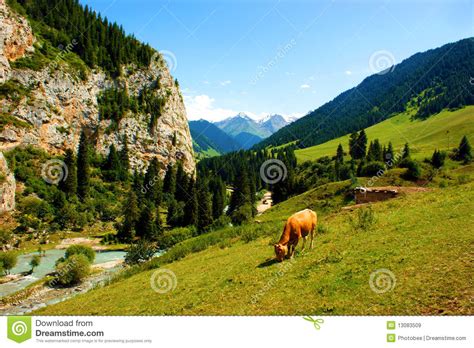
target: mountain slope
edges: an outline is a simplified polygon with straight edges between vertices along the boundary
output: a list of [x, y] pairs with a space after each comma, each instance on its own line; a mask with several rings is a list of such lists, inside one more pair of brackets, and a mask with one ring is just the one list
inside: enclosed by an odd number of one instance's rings
[[[451, 111], [446, 110], [425, 120], [413, 119], [414, 111], [405, 112], [365, 129], [367, 135], [370, 140], [379, 139], [382, 144], [387, 144], [391, 141], [395, 149], [402, 149], [403, 145], [408, 142], [410, 146], [410, 151], [413, 158], [420, 159], [428, 158], [433, 154], [433, 149], [446, 150], [451, 149], [459, 145], [461, 138], [465, 135], [469, 138], [470, 142], [474, 144], [474, 106], [467, 106], [459, 110]], [[348, 151], [349, 133], [343, 136], [318, 145], [302, 149], [296, 150], [295, 153], [299, 162], [317, 159], [324, 156], [334, 156], [338, 145], [341, 144], [346, 152]]]
[[410, 103], [418, 108], [416, 117], [425, 118], [440, 111], [444, 108], [452, 108], [474, 104], [474, 86], [470, 82], [470, 77], [474, 75], [474, 40], [471, 38], [448, 44], [439, 48], [416, 54], [405, 60], [388, 71], [368, 77], [356, 87], [342, 93], [333, 100], [310, 113], [306, 116], [283, 128], [257, 145], [259, 148], [271, 145], [275, 146], [280, 145], [293, 141], [298, 141], [301, 148], [316, 145], [362, 128], [368, 127], [405, 110]]
[[272, 134], [269, 130], [261, 127], [260, 124], [242, 112], [237, 115], [215, 123], [215, 125], [228, 134], [232, 136], [235, 136], [243, 132], [249, 133], [260, 137], [261, 138], [266, 138]]
[[261, 127], [267, 130], [272, 134], [274, 133], [285, 126], [289, 124], [289, 122], [285, 120], [286, 119], [282, 116], [277, 114], [273, 115], [270, 115], [264, 119], [262, 119], [259, 123]]
[[253, 146], [258, 143], [262, 140], [262, 138], [256, 135], [252, 134], [248, 132], [241, 132], [234, 137], [235, 141], [237, 141], [238, 142], [241, 149], [249, 149]]
[[240, 144], [230, 136], [215, 125], [205, 120], [200, 120], [196, 121], [190, 121], [189, 125], [192, 138], [195, 143], [195, 152], [206, 152], [213, 148], [217, 153], [222, 154], [238, 150], [240, 149]]

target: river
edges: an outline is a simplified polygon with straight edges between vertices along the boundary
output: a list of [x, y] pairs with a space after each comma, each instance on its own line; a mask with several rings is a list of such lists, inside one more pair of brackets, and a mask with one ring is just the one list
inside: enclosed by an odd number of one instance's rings
[[[2, 284], [0, 284], [0, 298], [6, 296], [22, 289], [42, 278], [43, 278], [49, 273], [54, 272], [56, 261], [65, 254], [65, 250], [51, 249], [52, 250], [47, 250], [45, 256], [41, 256], [41, 261], [39, 266], [35, 268], [32, 274], [10, 282]], [[123, 259], [126, 253], [123, 251], [102, 251], [97, 253], [93, 264], [101, 264], [112, 261]], [[32, 257], [39, 254], [35, 252], [24, 254], [19, 256], [17, 265], [11, 270], [10, 274], [18, 274], [32, 270], [31, 269], [30, 262]]]

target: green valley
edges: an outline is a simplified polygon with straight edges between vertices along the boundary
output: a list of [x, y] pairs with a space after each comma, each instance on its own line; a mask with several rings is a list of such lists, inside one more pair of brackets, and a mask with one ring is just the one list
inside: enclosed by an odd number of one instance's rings
[[[467, 134], [471, 142], [474, 142], [474, 106], [469, 106], [455, 111], [449, 111], [445, 110], [425, 120], [417, 119], [413, 119], [414, 111], [405, 112], [370, 127], [366, 128], [366, 133], [370, 139], [378, 138], [382, 143], [387, 143], [391, 141], [395, 148], [401, 149], [406, 142], [410, 144], [413, 157], [420, 160], [431, 156], [433, 149], [447, 150], [457, 145], [463, 135]], [[345, 149], [348, 149], [349, 134], [315, 146], [296, 150], [295, 153], [299, 162], [313, 160], [325, 156], [333, 156], [338, 145], [342, 144]]]

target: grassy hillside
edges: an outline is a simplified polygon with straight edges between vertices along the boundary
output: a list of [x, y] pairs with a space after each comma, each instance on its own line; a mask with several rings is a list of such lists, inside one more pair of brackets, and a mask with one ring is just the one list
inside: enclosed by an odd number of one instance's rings
[[[232, 314], [251, 315], [314, 314], [353, 315], [382, 314], [386, 315], [431, 314], [473, 314], [472, 297], [472, 269], [471, 264], [474, 239], [470, 228], [474, 223], [472, 196], [474, 183], [470, 182], [443, 188], [432, 188], [430, 192], [418, 192], [372, 206], [373, 216], [368, 210], [356, 211], [340, 211], [338, 207], [346, 203], [345, 193], [350, 183], [344, 182], [330, 184], [307, 192], [274, 207], [258, 218], [260, 222], [218, 233], [212, 246], [212, 236], [197, 237], [208, 241], [204, 251], [186, 254], [180, 260], [166, 264], [162, 262], [162, 267], [173, 271], [177, 278], [176, 290], [163, 294], [155, 293], [150, 286], [150, 280], [156, 269], [145, 271], [61, 303], [39, 310], [34, 314], [49, 315], [131, 315], [198, 315], [206, 314], [227, 315]], [[291, 213], [307, 206], [318, 210], [320, 227], [315, 242], [315, 248], [296, 255], [294, 261], [273, 262], [273, 245], [281, 233], [283, 220]], [[388, 269], [396, 276], [395, 285], [391, 291], [380, 293], [372, 292], [369, 282], [371, 274], [378, 269]], [[449, 174], [455, 179], [457, 175], [472, 174], [472, 165], [457, 173]], [[173, 249], [167, 257], [173, 259]]]
[[[446, 150], [458, 146], [463, 135], [467, 135], [472, 144], [474, 141], [474, 106], [468, 106], [462, 109], [454, 111], [444, 111], [425, 120], [416, 119], [412, 120], [413, 112], [405, 112], [366, 129], [369, 140], [378, 138], [382, 144], [386, 144], [391, 140], [396, 150], [401, 149], [406, 142], [409, 143], [413, 158], [420, 159], [431, 156], [435, 148], [442, 150]], [[314, 160], [323, 156], [334, 156], [339, 142], [343, 145], [345, 151], [348, 151], [348, 146], [349, 134], [318, 145], [295, 151], [298, 161], [301, 162], [309, 160]]]

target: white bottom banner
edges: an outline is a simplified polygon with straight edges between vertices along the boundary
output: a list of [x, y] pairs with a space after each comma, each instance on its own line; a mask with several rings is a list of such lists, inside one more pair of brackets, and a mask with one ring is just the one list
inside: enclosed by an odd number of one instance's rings
[[429, 347], [474, 347], [473, 332], [474, 322], [472, 316], [434, 317], [408, 316], [378, 317], [337, 316], [287, 317], [75, 317], [10, 316], [12, 317], [0, 317], [0, 347], [17, 347], [18, 343], [22, 343], [22, 347], [38, 346], [51, 347], [64, 347], [68, 345], [80, 345], [89, 347], [106, 346], [115, 347], [119, 346], [148, 347], [166, 346], [177, 347], [191, 346], [220, 347], [283, 347], [294, 346], [307, 347], [325, 344], [329, 347], [387, 347], [406, 346]]

